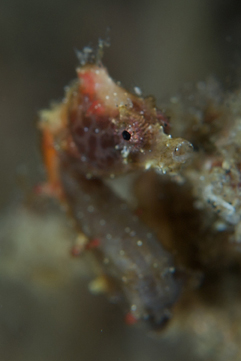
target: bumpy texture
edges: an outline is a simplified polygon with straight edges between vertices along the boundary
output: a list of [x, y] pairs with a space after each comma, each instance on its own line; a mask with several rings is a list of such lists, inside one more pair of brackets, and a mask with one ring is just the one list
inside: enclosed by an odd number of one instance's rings
[[[217, 81], [210, 79], [193, 86], [187, 85], [175, 96], [162, 106], [166, 115], [156, 108], [153, 99], [138, 97], [127, 92], [110, 79], [104, 67], [95, 63], [82, 65], [78, 70], [78, 78], [67, 91], [63, 103], [53, 106], [52, 110], [42, 112], [40, 126], [43, 132], [44, 155], [49, 177], [49, 187], [68, 206], [78, 228], [85, 232], [79, 238], [78, 249], [90, 248], [100, 264], [100, 272], [108, 282], [108, 292], [125, 305], [130, 323], [137, 319], [149, 319], [154, 326], [163, 324], [170, 316], [175, 304], [175, 316], [164, 337], [175, 344], [181, 342], [191, 349], [197, 360], [240, 360], [241, 324], [240, 320], [241, 232], [240, 180], [241, 124], [240, 91], [225, 93]], [[107, 285], [100, 280], [90, 285], [93, 292]], [[119, 175], [131, 174], [132, 183]], [[181, 281], [177, 280], [177, 274], [182, 275]]]
[[142, 319], [151, 321], [154, 326], [160, 326], [171, 316], [170, 309], [179, 296], [181, 287], [176, 278], [173, 258], [162, 246], [160, 241], [129, 208], [127, 204], [117, 197], [106, 184], [106, 178], [112, 179], [119, 175], [153, 168], [158, 172], [176, 175], [192, 153], [192, 144], [181, 138], [173, 138], [167, 134], [169, 130], [168, 118], [155, 106], [154, 98], [144, 98], [131, 94], [112, 80], [103, 66], [95, 62], [91, 64], [87, 63], [77, 69], [78, 78], [68, 89], [63, 102], [54, 106], [51, 110], [42, 112], [40, 126], [43, 132], [43, 150], [49, 177], [49, 185], [55, 193], [68, 207], [79, 229], [84, 234], [81, 239], [89, 240], [92, 245], [95, 238], [95, 246], [93, 252], [100, 261], [101, 269], [107, 280], [112, 294], [125, 305], [134, 320]]

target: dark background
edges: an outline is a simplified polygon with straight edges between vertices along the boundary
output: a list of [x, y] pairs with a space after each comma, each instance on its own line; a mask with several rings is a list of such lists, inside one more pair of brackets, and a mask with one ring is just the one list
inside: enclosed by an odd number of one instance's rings
[[[104, 37], [108, 26], [111, 30], [111, 47], [106, 49], [103, 61], [113, 78], [120, 81], [130, 90], [139, 85], [145, 95], [154, 94], [158, 101], [173, 94], [186, 82], [204, 80], [210, 75], [215, 76], [229, 89], [240, 83], [241, 43], [241, 3], [233, 0], [162, 0], [158, 1], [64, 0], [0, 0], [0, 167], [0, 203], [2, 210], [4, 242], [13, 246], [13, 252], [9, 259], [18, 258], [18, 243], [24, 230], [12, 220], [7, 222], [5, 217], [16, 215], [9, 204], [16, 203], [16, 196], [24, 191], [22, 187], [36, 184], [41, 176], [41, 159], [39, 147], [39, 135], [36, 127], [38, 110], [49, 106], [50, 101], [62, 99], [65, 87], [75, 76], [75, 69], [78, 63], [74, 49], [81, 49], [87, 45], [96, 45], [99, 37]], [[112, 360], [181, 360], [187, 350], [183, 347], [175, 348], [163, 338], [150, 338], [140, 329], [130, 329], [123, 324], [121, 311], [101, 297], [92, 297], [87, 290], [87, 280], [81, 282], [80, 277], [72, 278], [57, 290], [46, 289], [32, 293], [28, 275], [33, 266], [29, 266], [25, 273], [18, 271], [30, 261], [23, 256], [19, 262], [19, 268], [10, 266], [2, 267], [0, 294], [1, 313], [0, 330], [0, 346], [1, 360]], [[24, 216], [22, 220], [29, 235], [28, 220]], [[35, 249], [28, 251], [35, 259]], [[15, 229], [16, 233], [9, 235], [10, 228]], [[41, 222], [36, 227], [41, 227]]]

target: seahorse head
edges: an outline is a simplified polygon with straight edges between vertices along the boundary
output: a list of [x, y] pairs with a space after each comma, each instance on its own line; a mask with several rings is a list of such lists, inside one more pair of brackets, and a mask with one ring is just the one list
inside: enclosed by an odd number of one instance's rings
[[[156, 108], [154, 99], [151, 97], [147, 98], [139, 97], [127, 91], [117, 83], [112, 80], [104, 66], [95, 64], [87, 64], [77, 69], [78, 79], [69, 89], [65, 100], [68, 132], [66, 136], [64, 151], [72, 158], [76, 168], [81, 172], [99, 177], [120, 174], [137, 169], [154, 167], [165, 172], [167, 168], [172, 171], [178, 167], [186, 160], [185, 154], [190, 152], [191, 146], [188, 142], [181, 139], [172, 139], [170, 135], [167, 135], [169, 126], [168, 120], [162, 112]], [[175, 159], [175, 150], [182, 145], [183, 157]]]

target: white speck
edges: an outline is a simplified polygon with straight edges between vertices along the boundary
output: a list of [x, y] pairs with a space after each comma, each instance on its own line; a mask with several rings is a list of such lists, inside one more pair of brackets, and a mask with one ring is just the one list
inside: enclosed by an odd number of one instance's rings
[[126, 147], [128, 146], [124, 146], [121, 152], [123, 158], [127, 158], [129, 154], [130, 150]]
[[89, 205], [87, 209], [88, 209], [88, 212], [92, 213], [94, 211], [94, 207], [91, 205]]
[[85, 162], [87, 158], [85, 156], [81, 156], [81, 161], [84, 162]]
[[221, 232], [226, 230], [227, 229], [227, 225], [225, 223], [221, 222], [216, 222], [214, 225], [214, 226], [216, 229], [216, 230]]
[[140, 88], [136, 86], [135, 88], [134, 86], [134, 92], [137, 94], [135, 95], [141, 96], [142, 94], [142, 92]]
[[87, 132], [88, 132], [89, 128], [88, 127], [84, 127], [84, 131]]
[[117, 96], [117, 93], [115, 92], [112, 94], [115, 96]]
[[100, 219], [100, 225], [103, 226], [107, 223], [106, 222], [103, 218], [101, 221]]
[[170, 273], [174, 273], [175, 271], [175, 267], [169, 267], [169, 271]]
[[142, 244], [143, 244], [141, 240], [138, 240], [137, 243], [138, 246], [142, 246]]
[[136, 311], [137, 307], [134, 303], [132, 306], [131, 304], [131, 311]]
[[106, 98], [107, 101], [109, 98], [109, 96], [107, 94], [105, 98]]
[[97, 127], [95, 130], [96, 135], [97, 134], [99, 133], [99, 129]]
[[226, 170], [230, 170], [231, 166], [231, 164], [227, 161], [226, 160], [222, 162], [222, 168]]
[[108, 240], [112, 239], [112, 235], [111, 234], [107, 234], [106, 237]]
[[147, 170], [151, 168], [152, 164], [152, 162], [147, 162], [145, 166], [146, 171]]
[[176, 147], [173, 153], [172, 157], [174, 161], [179, 163], [183, 163], [189, 159], [192, 154], [193, 148], [192, 144], [187, 141], [181, 141]]
[[93, 57], [93, 49], [87, 46], [88, 47], [84, 47], [82, 51], [76, 51], [76, 54], [79, 61], [81, 65], [84, 65], [90, 61]]
[[126, 233], [129, 233], [130, 232], [130, 228], [128, 227], [126, 227], [125, 230]]

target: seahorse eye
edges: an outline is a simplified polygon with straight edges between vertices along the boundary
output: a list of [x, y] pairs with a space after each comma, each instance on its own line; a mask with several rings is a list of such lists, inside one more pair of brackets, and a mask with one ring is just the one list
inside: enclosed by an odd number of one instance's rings
[[125, 129], [122, 133], [122, 136], [124, 140], [129, 141], [131, 137], [131, 134], [127, 131]]

